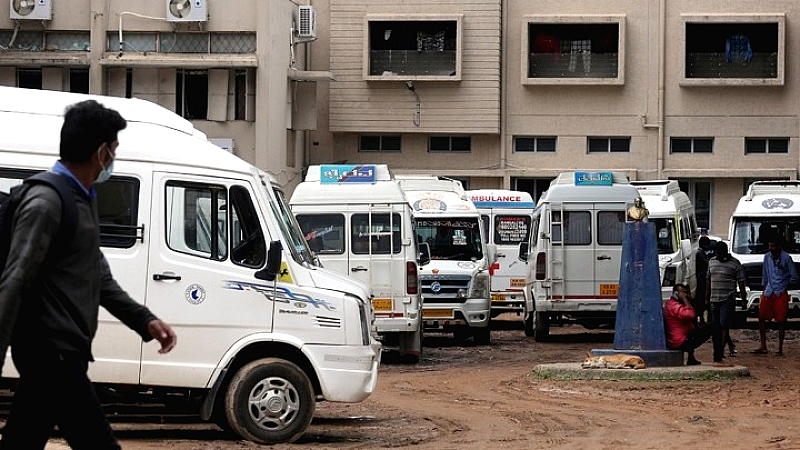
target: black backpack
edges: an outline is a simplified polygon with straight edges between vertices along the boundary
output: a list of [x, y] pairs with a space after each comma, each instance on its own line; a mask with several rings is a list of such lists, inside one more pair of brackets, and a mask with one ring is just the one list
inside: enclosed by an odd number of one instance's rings
[[78, 220], [77, 211], [70, 181], [63, 176], [53, 172], [44, 171], [25, 179], [23, 183], [13, 187], [9, 193], [0, 192], [0, 270], [5, 267], [6, 260], [10, 249], [13, 219], [16, 209], [27, 192], [33, 184], [46, 184], [58, 192], [62, 205], [62, 214], [61, 223], [54, 242], [55, 247], [51, 248], [48, 257], [56, 249], [64, 248], [71, 241], [74, 236]]

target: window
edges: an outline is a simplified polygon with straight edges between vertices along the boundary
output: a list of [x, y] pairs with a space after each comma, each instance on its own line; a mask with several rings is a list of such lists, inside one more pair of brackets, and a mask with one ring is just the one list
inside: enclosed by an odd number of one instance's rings
[[556, 137], [514, 137], [514, 152], [556, 152]]
[[483, 258], [483, 246], [478, 219], [465, 218], [461, 219], [416, 219], [416, 225], [417, 243], [429, 243], [432, 259], [440, 260], [473, 261]]
[[673, 219], [661, 218], [652, 218], [648, 220], [655, 223], [656, 234], [657, 250], [658, 254], [671, 254], [677, 251], [677, 245], [674, 234], [675, 225]]
[[113, 177], [105, 183], [96, 184], [98, 210], [100, 225], [100, 245], [104, 247], [121, 248], [129, 248], [133, 246], [137, 239], [143, 240], [143, 227], [138, 225], [139, 191], [139, 179], [124, 177]]
[[227, 192], [223, 186], [168, 183], [166, 191], [166, 237], [169, 248], [175, 251], [214, 260], [223, 260], [227, 258], [228, 251], [227, 240], [228, 225], [227, 208]]
[[344, 216], [340, 214], [297, 214], [297, 220], [312, 251], [319, 254], [340, 254], [344, 253]]
[[359, 138], [359, 152], [399, 152], [401, 149], [401, 135], [361, 135]]
[[494, 243], [498, 245], [517, 245], [522, 242], [528, 242], [531, 222], [531, 217], [526, 215], [524, 216], [498, 216], [495, 217], [494, 230]]
[[88, 69], [69, 69], [69, 92], [76, 93], [89, 93], [89, 73]]
[[523, 84], [624, 84], [624, 50], [625, 16], [597, 16], [575, 17], [527, 16], [523, 32], [523, 49], [527, 49], [523, 57]]
[[743, 80], [752, 80], [749, 85], [783, 85], [784, 71], [784, 15], [772, 15], [750, 16], [713, 15], [709, 16], [683, 16], [685, 28], [685, 43], [683, 59], [684, 67], [682, 85], [734, 84], [729, 80], [737, 80], [735, 84], [740, 85]]
[[481, 217], [481, 225], [483, 233], [482, 238], [485, 243], [489, 243], [490, 223], [490, 217], [487, 215], [482, 214]]
[[402, 246], [400, 226], [401, 224], [401, 218], [399, 214], [354, 214], [351, 218], [351, 249], [354, 254], [395, 254], [400, 252]]
[[248, 190], [242, 186], [233, 185], [230, 189], [230, 214], [229, 218], [231, 226], [231, 259], [235, 264], [252, 268], [260, 268], [266, 261], [266, 246], [259, 219]]
[[671, 153], [712, 153], [713, 145], [713, 138], [671, 138], [670, 143]]
[[23, 88], [34, 89], [42, 89], [42, 69], [35, 69], [19, 68], [17, 71], [17, 87]]
[[108, 32], [107, 50], [114, 52], [120, 51], [133, 52], [196, 53], [225, 54], [256, 53], [256, 33], [244, 32], [214, 32], [210, 33], [196, 32], [179, 32], [147, 33], [125, 32], [121, 47], [118, 32]]
[[789, 138], [745, 138], [745, 154], [755, 154], [776, 153], [780, 153], [784, 154], [788, 153], [789, 147]]
[[548, 188], [553, 178], [512, 178], [511, 183], [515, 190], [529, 192], [532, 196], [535, 203]]
[[468, 136], [431, 136], [429, 139], [429, 152], [471, 152], [471, 138]]
[[460, 80], [460, 38], [461, 20], [460, 16], [449, 17], [439, 16], [422, 17], [413, 15], [406, 20], [392, 20], [373, 16], [368, 18], [366, 60], [364, 76], [367, 79], [400, 79], [404, 81], [422, 79]]
[[697, 180], [687, 179], [689, 180], [679, 180], [680, 191], [686, 192], [695, 209], [696, 221], [696, 227], [709, 229], [710, 225], [711, 193], [711, 181]]
[[561, 211], [552, 211], [551, 216], [552, 242], [556, 243], [562, 241], [561, 232], [561, 227], [564, 226], [565, 231], [563, 241], [563, 245], [588, 245], [592, 243], [591, 218], [591, 213], [586, 211], [568, 211], [564, 212], [564, 220], [561, 224]]
[[630, 152], [630, 138], [628, 137], [602, 138], [604, 137], [589, 137], [587, 140], [589, 153], [596, 153], [600, 152], [604, 153], [613, 152]]
[[234, 120], [246, 120], [247, 108], [247, 80], [248, 82], [247, 70], [238, 69], [233, 72], [234, 82]]
[[176, 76], [176, 113], [190, 120], [206, 120], [208, 111], [208, 70], [198, 70], [178, 69]]
[[626, 213], [623, 211], [597, 211], [597, 235], [598, 244], [603, 245], [621, 245], [623, 241], [625, 217]]

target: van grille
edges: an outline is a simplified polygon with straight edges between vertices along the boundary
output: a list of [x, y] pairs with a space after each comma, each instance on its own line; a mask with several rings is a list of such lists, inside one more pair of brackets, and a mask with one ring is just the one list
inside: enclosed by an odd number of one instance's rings
[[470, 285], [471, 277], [467, 275], [421, 275], [420, 280], [422, 290], [423, 300], [428, 301], [442, 303], [462, 303], [466, 301], [466, 298], [459, 298], [458, 291], [463, 288], [468, 294]]

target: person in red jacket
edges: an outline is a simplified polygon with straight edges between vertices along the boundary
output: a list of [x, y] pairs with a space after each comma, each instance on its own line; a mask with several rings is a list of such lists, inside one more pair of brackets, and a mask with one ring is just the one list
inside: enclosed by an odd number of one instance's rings
[[702, 363], [694, 357], [694, 350], [710, 338], [714, 330], [714, 323], [700, 328], [695, 327], [696, 313], [692, 306], [688, 286], [681, 284], [675, 284], [671, 298], [664, 304], [663, 313], [667, 345], [668, 349], [685, 351], [688, 355], [686, 365], [698, 365]]

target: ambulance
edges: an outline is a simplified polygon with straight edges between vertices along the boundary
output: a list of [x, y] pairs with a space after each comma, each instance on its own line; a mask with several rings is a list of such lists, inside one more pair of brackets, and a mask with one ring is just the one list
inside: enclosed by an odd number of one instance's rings
[[538, 341], [548, 341], [551, 323], [575, 322], [589, 328], [614, 325], [619, 285], [624, 228], [627, 218], [626, 212], [639, 194], [624, 174], [605, 171], [562, 172], [550, 185], [539, 201], [533, 215], [529, 242], [520, 244], [519, 258], [527, 262], [524, 314], [524, 333]]
[[[359, 402], [375, 391], [382, 345], [375, 339], [371, 299], [368, 287], [318, 266], [279, 186], [274, 185], [270, 175], [209, 142], [190, 122], [160, 106], [143, 100], [0, 87], [0, 188], [7, 189], [33, 174], [51, 167], [58, 158], [62, 117], [67, 106], [90, 98], [118, 111], [129, 123], [119, 134], [113, 178], [97, 186], [101, 247], [119, 284], [136, 299], [173, 327], [178, 337], [178, 346], [168, 354], [160, 354], [158, 342], [145, 342], [101, 307], [89, 377], [120, 397], [117, 401], [157, 397], [166, 402], [197, 408], [199, 415], [251, 441], [267, 444], [297, 440], [306, 430], [314, 416], [316, 401]], [[3, 376], [17, 378], [18, 374], [8, 353]]]
[[[770, 234], [777, 233], [784, 239], [783, 249], [791, 256], [800, 274], [800, 181], [757, 181], [750, 185], [747, 192], [740, 200], [730, 220], [729, 233], [730, 253], [742, 263], [746, 273], [746, 283], [748, 292], [746, 305], [737, 305], [737, 310], [752, 315], [757, 315], [761, 295], [763, 290], [762, 279], [762, 269], [764, 256], [769, 251], [767, 238]], [[800, 286], [789, 286], [790, 307], [789, 317], [800, 317]]]
[[533, 211], [535, 204], [529, 192], [497, 189], [468, 190], [468, 195], [480, 213], [485, 233], [484, 241], [495, 246], [497, 250], [495, 263], [490, 267], [491, 305], [492, 317], [509, 312], [519, 315], [523, 312], [526, 264], [517, 258], [519, 243], [528, 242]]
[[311, 165], [304, 180], [296, 187], [289, 202], [293, 212], [309, 244], [325, 268], [359, 281], [369, 286], [375, 296], [372, 300], [376, 329], [384, 345], [398, 345], [401, 359], [406, 362], [418, 362], [422, 351], [422, 299], [418, 279], [418, 253], [411, 208], [405, 195], [386, 164], [365, 164], [361, 165]]
[[696, 255], [700, 233], [697, 225], [694, 208], [686, 193], [680, 190], [678, 180], [654, 180], [652, 181], [632, 181], [649, 212], [648, 221], [655, 223], [662, 295], [662, 301], [669, 300], [676, 282], [689, 285], [694, 297], [706, 294], [696, 292]]
[[431, 263], [420, 268], [420, 278], [423, 300], [423, 319], [425, 330], [452, 332], [457, 340], [472, 338], [476, 345], [489, 345], [491, 340], [490, 317], [490, 288], [489, 269], [494, 257], [493, 246], [485, 244], [482, 238], [482, 225], [480, 215], [459, 181], [432, 176], [418, 175], [396, 175], [413, 211], [416, 238], [419, 245], [427, 245], [430, 250]]

